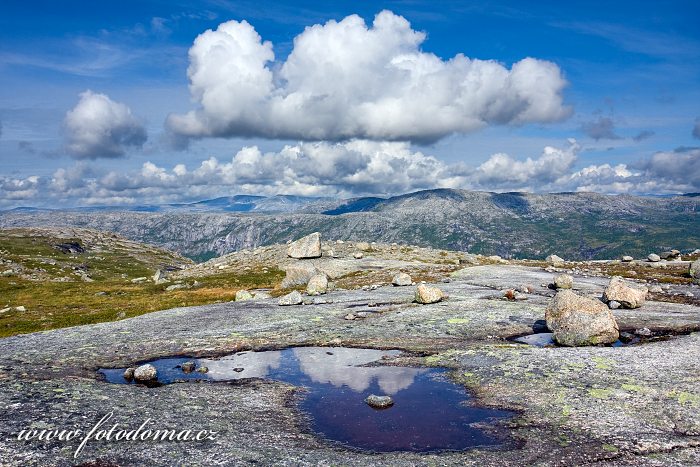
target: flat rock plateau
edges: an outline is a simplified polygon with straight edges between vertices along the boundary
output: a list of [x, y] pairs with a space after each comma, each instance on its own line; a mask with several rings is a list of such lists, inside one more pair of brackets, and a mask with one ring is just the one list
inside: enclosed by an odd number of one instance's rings
[[[199, 264], [147, 245], [132, 259], [100, 267], [105, 261], [86, 258], [92, 254], [106, 258], [114, 246], [75, 228], [70, 231], [43, 230], [35, 235], [49, 243], [72, 237], [86, 252], [41, 251], [38, 256], [59, 262], [55, 271], [32, 262], [31, 252], [13, 256], [11, 238], [28, 238], [29, 232], [9, 231], [2, 253], [5, 267], [12, 272], [0, 278], [9, 310], [0, 315], [0, 328], [10, 329], [0, 341], [0, 463], [8, 465], [492, 465], [699, 465], [700, 459], [700, 289], [688, 275], [688, 266], [699, 254], [683, 252], [681, 261], [595, 261], [547, 263], [543, 260], [511, 260], [408, 245], [323, 240], [323, 257], [312, 259], [288, 259], [284, 243], [240, 251]], [[299, 346], [352, 347], [402, 351], [398, 356], [377, 365], [447, 368], [449, 378], [470, 391], [479, 406], [515, 412], [497, 428], [507, 431], [509, 440], [499, 447], [452, 452], [415, 453], [402, 451], [375, 453], [347, 447], [315, 435], [299, 405], [306, 389], [261, 377], [231, 382], [186, 382], [153, 387], [137, 384], [108, 384], [98, 371], [102, 368], [125, 368], [159, 358], [178, 356], [215, 358], [239, 351], [278, 350]], [[561, 272], [572, 275], [574, 293], [599, 299], [613, 274], [651, 289], [641, 308], [612, 310], [622, 336], [633, 343], [620, 346], [540, 347], [514, 342], [514, 338], [545, 331], [544, 311], [556, 291], [550, 285]], [[110, 411], [113, 423], [135, 428], [148, 417], [160, 426], [212, 430], [218, 437], [205, 442], [112, 442], [91, 440], [77, 458], [73, 458], [79, 441], [26, 441], [17, 439], [21, 429], [88, 429]], [[104, 312], [80, 327], [55, 319], [49, 305], [17, 292], [49, 283], [81, 286]], [[303, 284], [282, 289], [286, 269], [302, 266], [328, 276], [328, 293], [309, 296]], [[169, 309], [121, 312], [121, 297], [138, 294]], [[423, 281], [444, 291], [444, 299], [424, 306], [414, 302], [416, 285]], [[65, 276], [60, 260], [73, 258], [88, 266], [64, 281], [51, 282], [52, 275]], [[19, 327], [20, 305], [48, 324], [40, 329]], [[280, 307], [277, 298], [295, 289], [302, 292], [302, 304]], [[414, 285], [392, 286], [392, 278], [401, 271], [410, 274]], [[233, 301], [235, 293], [245, 287], [254, 299]], [[109, 237], [120, 248], [129, 246], [119, 237]], [[82, 301], [79, 289], [71, 289], [77, 305]], [[138, 270], [107, 272], [127, 265]], [[97, 245], [102, 253], [89, 253]]]

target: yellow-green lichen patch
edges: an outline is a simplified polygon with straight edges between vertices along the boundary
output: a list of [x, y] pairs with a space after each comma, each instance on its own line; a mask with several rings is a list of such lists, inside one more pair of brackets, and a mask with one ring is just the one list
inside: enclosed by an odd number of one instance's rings
[[610, 389], [594, 388], [588, 390], [588, 395], [592, 397], [598, 399], [609, 399], [612, 394], [613, 391]]
[[465, 324], [469, 323], [470, 320], [466, 318], [452, 318], [447, 320], [447, 322], [450, 324]]

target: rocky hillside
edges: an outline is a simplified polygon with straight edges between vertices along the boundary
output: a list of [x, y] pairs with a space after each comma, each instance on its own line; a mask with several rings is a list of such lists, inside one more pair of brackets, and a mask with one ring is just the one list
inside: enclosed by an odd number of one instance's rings
[[128, 238], [160, 245], [198, 260], [207, 259], [238, 250], [287, 241], [318, 230], [327, 238], [350, 240], [372, 239], [382, 242], [418, 245], [514, 258], [541, 258], [553, 252], [568, 259], [591, 259], [610, 258], [625, 254], [644, 256], [650, 252], [676, 248], [683, 251], [694, 250], [700, 246], [700, 198], [688, 196], [662, 197], [610, 196], [588, 193], [538, 194], [477, 192], [444, 189], [424, 191], [390, 198], [365, 198], [338, 201], [316, 200], [298, 204], [295, 212], [274, 213], [242, 212], [132, 212], [108, 210], [96, 211], [13, 211], [0, 213], [0, 227], [66, 225], [114, 231]]

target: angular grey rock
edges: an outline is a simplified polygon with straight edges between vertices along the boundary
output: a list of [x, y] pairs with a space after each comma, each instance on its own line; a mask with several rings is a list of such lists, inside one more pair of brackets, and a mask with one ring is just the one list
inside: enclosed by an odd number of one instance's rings
[[395, 275], [392, 279], [392, 285], [397, 286], [408, 286], [412, 285], [412, 280], [411, 276], [406, 273], [400, 272]]
[[571, 289], [573, 286], [573, 277], [568, 274], [562, 274], [557, 276], [556, 276], [554, 280], [554, 284], [557, 289]]
[[322, 256], [321, 243], [321, 237], [319, 232], [315, 232], [291, 243], [288, 248], [287, 251], [288, 256], [294, 258], [298, 259], [317, 258]]
[[157, 380], [157, 369], [153, 365], [149, 364], [145, 364], [138, 367], [134, 369], [133, 378], [137, 381], [152, 381]]
[[377, 409], [382, 409], [390, 407], [394, 404], [393, 398], [389, 396], [379, 396], [374, 394], [370, 394], [364, 401], [371, 407]]
[[134, 367], [130, 367], [126, 369], [123, 374], [123, 378], [128, 381], [130, 381], [134, 379], [134, 375], [135, 369]]
[[653, 254], [649, 254], [647, 258], [649, 262], [659, 262], [661, 259], [659, 255], [655, 254], [651, 253]]
[[308, 295], [317, 295], [326, 294], [328, 287], [328, 280], [326, 274], [316, 274], [308, 282], [306, 291]]
[[619, 302], [612, 300], [608, 302], [608, 307], [613, 310], [618, 309], [622, 306], [621, 305]]
[[565, 260], [558, 256], [553, 254], [546, 257], [545, 260], [548, 263], [556, 264], [565, 262]]
[[621, 307], [626, 308], [638, 308], [643, 305], [648, 291], [646, 287], [624, 281], [621, 277], [615, 275], [610, 281], [603, 294], [602, 300], [607, 303], [611, 301], [615, 301], [620, 303]]
[[284, 269], [285, 271], [285, 277], [282, 282], [281, 286], [284, 288], [288, 288], [302, 285], [306, 285], [311, 278], [319, 273], [319, 270], [312, 264], [300, 262], [286, 266]]
[[564, 290], [557, 293], [547, 306], [545, 314], [547, 325], [553, 333], [556, 342], [565, 346], [582, 346], [611, 343], [615, 342], [619, 337], [618, 326], [609, 308], [599, 300], [580, 296], [569, 290]]
[[253, 298], [253, 296], [249, 291], [245, 290], [240, 290], [236, 292], [235, 296], [235, 300], [236, 302], [241, 301], [245, 301], [254, 299]]
[[422, 284], [416, 287], [415, 294], [415, 302], [422, 304], [427, 304], [436, 303], [444, 299], [445, 296], [442, 290], [436, 287], [429, 286]]
[[357, 252], [353, 254], [353, 257], [356, 259], [362, 259], [364, 256], [362, 252]]
[[689, 268], [689, 274], [691, 278], [695, 284], [700, 284], [700, 258], [692, 263], [691, 264]]
[[271, 295], [265, 292], [259, 291], [253, 293], [253, 299], [256, 300], [265, 300], [270, 299], [273, 297]]
[[280, 297], [278, 304], [281, 306], [285, 306], [298, 305], [303, 303], [303, 298], [300, 292], [294, 291], [284, 296]]
[[623, 256], [622, 256], [621, 260], [624, 262], [631, 262], [635, 259], [631, 256], [627, 255]]
[[659, 254], [659, 255], [661, 259], [672, 260], [678, 258], [680, 255], [680, 251], [675, 249], [672, 250], [663, 252]]
[[664, 291], [662, 287], [658, 285], [653, 285], [649, 287], [649, 292], [658, 294], [660, 293], [664, 293]]

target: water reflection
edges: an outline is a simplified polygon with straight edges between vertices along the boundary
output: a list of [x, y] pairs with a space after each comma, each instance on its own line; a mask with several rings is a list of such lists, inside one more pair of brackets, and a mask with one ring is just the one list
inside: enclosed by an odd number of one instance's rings
[[[446, 370], [436, 369], [365, 365], [397, 355], [399, 351], [385, 351], [366, 349], [306, 347], [264, 352], [243, 352], [216, 359], [167, 358], [149, 362], [157, 368], [159, 382], [164, 384], [190, 380], [228, 381], [249, 378], [266, 378], [306, 387], [305, 397], [299, 407], [310, 415], [311, 428], [322, 436], [353, 447], [375, 451], [394, 451], [399, 450], [422, 451], [461, 450], [479, 446], [491, 446], [503, 443], [503, 437], [484, 431], [474, 425], [512, 416], [510, 412], [466, 405], [471, 395], [463, 389], [446, 378]], [[371, 408], [363, 401], [371, 393], [382, 395], [391, 395], [395, 402], [393, 407], [379, 411]], [[101, 369], [108, 382], [124, 384], [130, 383], [123, 378], [123, 369]], [[206, 373], [184, 373], [179, 365], [187, 361], [194, 361], [197, 368], [205, 366], [210, 370]]]

